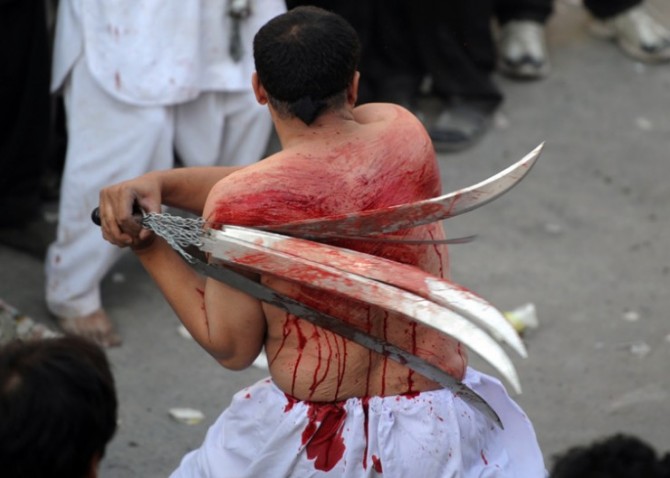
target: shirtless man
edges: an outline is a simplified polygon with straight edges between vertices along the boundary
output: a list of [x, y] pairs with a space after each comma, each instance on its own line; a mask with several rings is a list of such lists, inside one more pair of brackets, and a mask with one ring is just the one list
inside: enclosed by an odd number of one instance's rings
[[[467, 367], [467, 354], [459, 342], [397, 326], [397, 318], [365, 304], [350, 301], [268, 275], [257, 277], [263, 284], [335, 316], [346, 316], [352, 324], [399, 344], [434, 355], [457, 378], [481, 393], [500, 415], [506, 430], [497, 428], [459, 397], [406, 367], [216, 281], [198, 276], [164, 241], [139, 228], [131, 215], [133, 201], [147, 211], [159, 212], [161, 203], [203, 214], [210, 224], [264, 225], [381, 207], [437, 196], [441, 191], [439, 171], [431, 141], [421, 123], [409, 111], [392, 104], [371, 104], [355, 108], [359, 75], [356, 71], [359, 49], [355, 32], [340, 16], [307, 6], [272, 19], [256, 35], [254, 45], [256, 69], [252, 82], [258, 102], [269, 107], [283, 150], [257, 164], [241, 168], [192, 168], [155, 172], [102, 190], [100, 208], [104, 238], [115, 244], [132, 247], [186, 327], [202, 347], [227, 369], [245, 369], [265, 348], [272, 377], [241, 391], [211, 429], [201, 448], [188, 454], [172, 476], [376, 476], [478, 476], [543, 477], [545, 471], [531, 423], [496, 380]], [[346, 241], [338, 244], [419, 267], [437, 276], [446, 276], [448, 265], [446, 247]], [[445, 235], [439, 223], [403, 231], [397, 236], [415, 239], [441, 239]]]

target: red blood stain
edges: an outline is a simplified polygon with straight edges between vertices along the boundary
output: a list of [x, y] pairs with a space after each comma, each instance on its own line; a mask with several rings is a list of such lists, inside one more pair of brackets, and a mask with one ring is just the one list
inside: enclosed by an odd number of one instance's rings
[[275, 362], [280, 352], [284, 347], [287, 338], [290, 333], [290, 314], [286, 314], [285, 319], [283, 324], [282, 337], [282, 341], [275, 354], [273, 358], [271, 359], [270, 364], [271, 366]]
[[376, 455], [372, 455], [373, 467], [376, 472], [381, 474], [382, 473], [383, 473], [381, 461]]
[[201, 299], [201, 311], [203, 312], [203, 316], [208, 337], [209, 338], [207, 339], [211, 341], [210, 329], [209, 324], [204, 297], [205, 294], [203, 289], [197, 288], [196, 287], [196, 292], [200, 295]]
[[364, 425], [365, 441], [366, 443], [363, 455], [363, 468], [367, 470], [367, 464], [368, 444], [369, 446], [368, 437], [369, 410], [369, 397], [361, 397], [361, 404], [363, 409], [364, 417]]
[[120, 90], [122, 86], [122, 82], [120, 73], [117, 70], [114, 75], [115, 86], [117, 90]]
[[[439, 168], [429, 139], [421, 127], [411, 128], [404, 127], [392, 128], [371, 147], [367, 141], [332, 144], [316, 153], [294, 153], [282, 159], [281, 167], [252, 169], [225, 179], [225, 187], [218, 189], [214, 210], [208, 219], [213, 225], [232, 224], [247, 226], [269, 225], [320, 217], [343, 215], [356, 211], [365, 211], [438, 196], [441, 191]], [[331, 243], [408, 264], [422, 266], [432, 262], [431, 271], [443, 275], [441, 260], [446, 261], [446, 247], [365, 242], [349, 240]], [[295, 317], [287, 315], [282, 332], [282, 341], [270, 363], [274, 363], [291, 333], [295, 333], [297, 341], [297, 357], [294, 366], [291, 394], [295, 391], [296, 379], [305, 347], [306, 339]], [[317, 358], [310, 395], [315, 393], [319, 385], [327, 378], [332, 350], [330, 343], [324, 346], [320, 343], [329, 336], [317, 333]], [[334, 337], [337, 374], [336, 399], [344, 380], [347, 364], [347, 339]], [[399, 236], [410, 235], [417, 238], [434, 237], [432, 225], [419, 230], [402, 231]], [[320, 302], [320, 309], [336, 308], [342, 309], [339, 298], [330, 297], [326, 294]], [[323, 273], [315, 272], [301, 275], [300, 279], [307, 282], [323, 278]], [[384, 356], [380, 394], [384, 395], [388, 356]], [[264, 258], [258, 255], [248, 255], [242, 260], [249, 265], [259, 264]], [[383, 332], [385, 340], [389, 319], [387, 313], [383, 318]], [[367, 390], [371, 387], [371, 367], [368, 367]], [[354, 161], [365, 165], [352, 171], [351, 165]], [[408, 380], [410, 392], [414, 385], [411, 371]], [[431, 213], [437, 206], [426, 205]], [[424, 140], [417, 144], [417, 137]]]
[[250, 399], [251, 397], [251, 395], [252, 394], [248, 393], [245, 395], [245, 399]]
[[297, 359], [294, 367], [291, 392], [293, 394], [295, 394], [295, 386], [299, 365], [302, 359], [303, 353], [306, 343], [306, 338], [302, 332], [300, 328], [299, 319], [294, 316], [289, 316], [293, 318], [294, 325], [298, 338], [297, 352], [298, 354]]
[[307, 413], [309, 422], [302, 435], [302, 444], [306, 446], [307, 459], [314, 460], [315, 469], [328, 472], [342, 459], [346, 447], [342, 436], [343, 426], [347, 414], [342, 402], [319, 403], [308, 402], [308, 409]]
[[320, 378], [318, 377], [318, 373], [321, 368], [323, 358], [322, 357], [322, 342], [320, 339], [319, 327], [313, 326], [314, 327], [312, 338], [317, 345], [317, 365], [315, 368], [313, 375], [313, 381], [310, 387], [310, 392], [309, 397], [311, 398], [320, 384], [324, 381], [328, 374], [330, 367], [330, 363], [332, 354], [332, 350], [327, 332], [323, 334], [328, 350], [328, 356], [325, 360], [326, 363], [324, 372]]
[[[347, 355], [347, 342], [345, 338], [341, 338], [342, 351], [340, 355], [341, 359], [338, 363], [338, 374], [336, 388], [335, 393], [335, 397], [339, 396], [339, 391], [343, 382], [345, 374], [346, 369]], [[335, 337], [336, 345], [337, 347], [337, 337]], [[338, 348], [338, 354], [339, 352], [339, 346]], [[341, 369], [339, 364], [341, 363]]]
[[[413, 355], [417, 355], [416, 336], [416, 329], [417, 325], [416, 322], [411, 322], [411, 333], [412, 349], [411, 351]], [[413, 392], [413, 388], [414, 382], [413, 378], [414, 372], [413, 370], [408, 368], [408, 390], [410, 393]]]
[[485, 465], [488, 465], [488, 461], [485, 455], [483, 450], [481, 450], [480, 453], [482, 459]]
[[[381, 396], [385, 396], [385, 389], [387, 368], [388, 360], [388, 356], [384, 355], [382, 372], [381, 385]], [[388, 313], [385, 311], [383, 319], [383, 339], [386, 343], [387, 339], [388, 318]]]
[[290, 396], [290, 395], [285, 393], [285, 396], [287, 400], [287, 404], [286, 404], [283, 412], [288, 413], [298, 401], [295, 397]]
[[[367, 396], [369, 395], [370, 383], [372, 367], [372, 351], [368, 349], [368, 364], [366, 382], [366, 386], [365, 395]], [[366, 333], [370, 334], [372, 327], [372, 320], [371, 316], [370, 309], [368, 309], [366, 319]]]

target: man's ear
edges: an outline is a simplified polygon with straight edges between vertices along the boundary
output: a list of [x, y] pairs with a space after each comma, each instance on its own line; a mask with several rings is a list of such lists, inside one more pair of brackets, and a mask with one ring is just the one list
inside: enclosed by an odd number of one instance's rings
[[352, 107], [355, 106], [358, 98], [358, 92], [360, 76], [360, 72], [356, 71], [352, 80], [347, 90], [347, 101]]
[[263, 86], [260, 82], [260, 79], [255, 71], [252, 75], [252, 86], [257, 102], [262, 105], [266, 105], [268, 102], [268, 97], [266, 92]]

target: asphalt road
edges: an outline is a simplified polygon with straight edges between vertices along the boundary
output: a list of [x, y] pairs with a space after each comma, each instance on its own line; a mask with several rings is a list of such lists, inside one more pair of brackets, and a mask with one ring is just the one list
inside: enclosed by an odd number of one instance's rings
[[[507, 97], [493, 129], [478, 145], [464, 153], [439, 156], [445, 191], [477, 182], [509, 165], [543, 141], [546, 150], [527, 178], [509, 194], [481, 209], [445, 222], [449, 236], [479, 234], [476, 242], [451, 247], [453, 279], [481, 294], [504, 311], [529, 302], [536, 306], [540, 326], [525, 335], [530, 357], [516, 360], [524, 391], [517, 399], [534, 422], [548, 465], [556, 452], [617, 432], [634, 433], [662, 451], [670, 450], [670, 286], [670, 66], [644, 66], [625, 57], [611, 44], [589, 35], [586, 14], [578, 7], [563, 1], [548, 27], [553, 69], [549, 78], [541, 82], [519, 83], [497, 78]], [[179, 322], [134, 258], [128, 254], [102, 284], [106, 308], [124, 336], [124, 346], [109, 351], [117, 379], [121, 404], [119, 432], [109, 447], [102, 468], [102, 478], [167, 477], [184, 453], [199, 445], [208, 427], [237, 390], [265, 376], [263, 369], [229, 372], [216, 365], [196, 344], [178, 333]], [[11, 249], [0, 247], [0, 296], [40, 322], [50, 323], [43, 299], [43, 263]], [[202, 410], [205, 420], [190, 426], [170, 418], [168, 411], [175, 406]], [[670, 25], [670, 2], [659, 0], [650, 3]]]

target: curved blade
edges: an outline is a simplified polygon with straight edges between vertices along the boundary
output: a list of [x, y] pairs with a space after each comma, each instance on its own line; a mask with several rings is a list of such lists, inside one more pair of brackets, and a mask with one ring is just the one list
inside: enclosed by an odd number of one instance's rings
[[420, 201], [377, 209], [299, 221], [269, 226], [255, 226], [260, 229], [299, 236], [306, 235], [312, 237], [361, 236], [388, 233], [438, 221], [464, 213], [481, 206], [495, 199], [513, 187], [525, 177], [535, 163], [543, 148], [544, 142], [515, 164], [479, 183], [441, 196]]
[[404, 365], [452, 391], [454, 395], [463, 399], [490, 419], [500, 428], [504, 428], [499, 416], [483, 398], [463, 383], [458, 381], [446, 372], [422, 358], [412, 354], [388, 342], [349, 325], [343, 320], [316, 310], [290, 297], [278, 293], [270, 288], [231, 270], [212, 264], [207, 264], [196, 258], [190, 257], [189, 262], [193, 268], [202, 274], [224, 283], [239, 290], [243, 291], [259, 300], [278, 307], [292, 314], [339, 335], [347, 339]]
[[201, 250], [210, 253], [215, 258], [256, 271], [275, 275], [279, 277], [345, 296], [361, 302], [370, 304], [391, 312], [401, 314], [412, 319], [418, 323], [450, 336], [461, 342], [478, 354], [500, 373], [517, 393], [521, 390], [519, 379], [513, 364], [502, 348], [488, 334], [468, 320], [448, 309], [401, 289], [354, 274], [349, 273], [315, 262], [289, 255], [251, 242], [247, 242], [227, 235], [225, 230], [220, 231], [210, 230], [202, 238]]
[[345, 272], [355, 274], [394, 286], [434, 302], [476, 322], [495, 336], [499, 336], [522, 357], [527, 357], [526, 349], [518, 334], [511, 325], [495, 307], [471, 291], [450, 281], [429, 274], [419, 268], [352, 250], [272, 233], [234, 226], [225, 226], [226, 235], [255, 243], [300, 258], [328, 265]]

